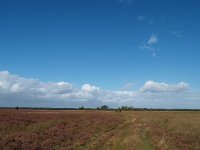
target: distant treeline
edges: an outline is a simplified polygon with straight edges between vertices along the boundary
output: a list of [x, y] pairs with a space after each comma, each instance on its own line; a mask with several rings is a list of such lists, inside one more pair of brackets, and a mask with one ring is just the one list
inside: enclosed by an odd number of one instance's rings
[[0, 109], [17, 109], [15, 110], [22, 109], [39, 110], [99, 110], [114, 111], [118, 112], [125, 111], [200, 111], [200, 109], [171, 109], [155, 108], [137, 108], [130, 106], [132, 107], [127, 106], [123, 106], [118, 108], [109, 108], [109, 106], [105, 105], [95, 108], [86, 108], [82, 106], [83, 107], [75, 108], [55, 108], [39, 107], [18, 107], [20, 106], [14, 107], [0, 107]]

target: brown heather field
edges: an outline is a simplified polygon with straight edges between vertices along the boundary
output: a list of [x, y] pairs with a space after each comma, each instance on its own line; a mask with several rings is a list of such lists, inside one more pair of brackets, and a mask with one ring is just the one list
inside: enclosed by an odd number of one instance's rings
[[156, 149], [161, 150], [200, 150], [200, 112], [186, 112], [180, 111], [176, 112], [168, 111], [132, 111], [128, 112], [98, 111], [93, 110], [89, 111], [85, 110], [75, 111], [68, 110], [64, 111], [46, 110], [0, 110], [0, 150], [49, 150], [88, 149], [111, 150], [152, 150]]

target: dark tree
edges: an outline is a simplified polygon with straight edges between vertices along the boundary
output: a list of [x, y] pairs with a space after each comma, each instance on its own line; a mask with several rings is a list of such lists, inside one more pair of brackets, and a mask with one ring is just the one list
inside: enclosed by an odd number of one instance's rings
[[78, 109], [83, 110], [85, 109], [85, 108], [83, 106]]
[[108, 110], [110, 108], [106, 105], [104, 105], [100, 107], [102, 108], [100, 109], [104, 110]]

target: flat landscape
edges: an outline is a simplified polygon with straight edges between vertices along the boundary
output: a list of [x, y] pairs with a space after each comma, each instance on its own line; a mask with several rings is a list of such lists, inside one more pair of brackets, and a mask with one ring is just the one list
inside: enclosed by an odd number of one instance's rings
[[200, 149], [200, 112], [168, 111], [122, 111], [122, 112], [94, 110], [17, 110], [10, 110], [0, 110], [0, 149], [4, 150], [41, 150], [46, 149], [50, 150], [69, 149], [91, 149], [114, 150], [121, 149], [152, 150], [150, 149], [167, 150], [169, 149], [174, 150], [196, 150]]
[[0, 150], [200, 150], [200, 29], [200, 0], [93, 0], [0, 0]]

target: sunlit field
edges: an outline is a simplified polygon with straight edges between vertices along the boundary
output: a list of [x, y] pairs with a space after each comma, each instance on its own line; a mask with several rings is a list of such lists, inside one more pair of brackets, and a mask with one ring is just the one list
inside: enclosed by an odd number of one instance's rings
[[41, 150], [49, 149], [55, 150], [63, 149], [61, 150], [70, 149], [99, 149], [106, 150], [126, 149], [147, 150], [151, 149], [166, 150], [196, 150], [200, 149], [200, 112], [166, 111], [122, 111], [122, 112], [94, 110], [58, 110], [0, 110], [0, 149], [5, 150]]

